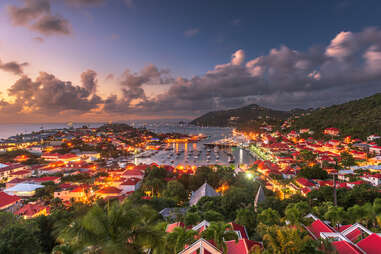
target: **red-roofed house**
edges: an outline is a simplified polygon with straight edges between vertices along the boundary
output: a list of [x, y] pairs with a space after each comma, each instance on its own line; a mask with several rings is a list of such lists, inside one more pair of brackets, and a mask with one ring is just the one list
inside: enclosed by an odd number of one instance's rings
[[173, 232], [175, 228], [180, 227], [185, 227], [185, 225], [181, 222], [174, 222], [176, 223], [169, 224], [167, 225], [166, 230], [167, 233], [171, 233]]
[[129, 178], [120, 184], [119, 187], [122, 191], [122, 193], [132, 192], [137, 190], [140, 186], [142, 181], [138, 178]]
[[371, 146], [369, 149], [369, 153], [372, 153], [376, 155], [381, 155], [381, 146]]
[[29, 219], [40, 216], [46, 216], [50, 214], [50, 210], [49, 207], [39, 204], [26, 204], [14, 213], [16, 215], [21, 216], [25, 219]]
[[8, 180], [8, 181], [12, 180], [16, 178], [26, 178], [31, 176], [32, 175], [32, 171], [31, 170], [23, 169], [25, 170], [21, 170], [13, 172], [9, 175]]
[[301, 178], [296, 179], [296, 183], [301, 187], [304, 188], [308, 188], [310, 189], [314, 187], [315, 186], [312, 182], [305, 178], [299, 177]]
[[96, 196], [99, 198], [106, 198], [119, 196], [121, 194], [122, 190], [115, 187], [111, 187], [105, 187], [97, 191], [96, 192]]
[[337, 136], [341, 133], [340, 132], [339, 129], [335, 128], [327, 128], [324, 130], [324, 134], [328, 135]]
[[377, 186], [381, 184], [381, 174], [376, 174], [372, 175], [368, 174], [366, 175], [364, 175], [360, 178], [363, 180], [368, 182], [374, 186]]
[[141, 170], [137, 169], [133, 169], [131, 170], [127, 170], [123, 172], [122, 176], [126, 178], [137, 178], [142, 179], [144, 178], [144, 174]]
[[52, 182], [56, 184], [59, 184], [61, 180], [61, 178], [60, 177], [50, 176], [45, 176], [47, 177], [34, 178], [29, 181], [39, 184], [41, 183]]
[[7, 211], [12, 212], [16, 210], [20, 207], [21, 203], [21, 199], [19, 197], [15, 196], [9, 195], [6, 193], [1, 191], [0, 194], [0, 210], [3, 211]]

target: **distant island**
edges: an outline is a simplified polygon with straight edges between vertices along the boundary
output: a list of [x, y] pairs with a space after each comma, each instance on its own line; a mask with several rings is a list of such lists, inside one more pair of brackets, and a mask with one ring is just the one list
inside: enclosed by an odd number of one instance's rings
[[307, 128], [312, 130], [317, 135], [321, 135], [324, 129], [334, 126], [342, 130], [342, 135], [364, 138], [374, 133], [379, 133], [381, 130], [381, 92], [371, 96], [337, 105], [312, 109], [294, 109], [290, 111], [285, 111], [275, 110], [254, 104], [235, 109], [209, 112], [191, 121], [191, 124], [202, 126], [234, 127], [245, 130], [252, 129], [258, 129], [258, 127], [265, 125], [271, 125], [279, 127], [286, 121], [286, 125], [282, 125], [287, 129], [291, 129], [295, 130]]

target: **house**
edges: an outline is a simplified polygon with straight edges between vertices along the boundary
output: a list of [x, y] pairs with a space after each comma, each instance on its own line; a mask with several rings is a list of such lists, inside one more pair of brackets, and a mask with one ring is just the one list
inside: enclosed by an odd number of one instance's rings
[[8, 181], [12, 180], [16, 178], [26, 178], [32, 176], [32, 171], [27, 169], [23, 170], [21, 170], [14, 172], [10, 173], [9, 178], [8, 176]]
[[377, 135], [373, 135], [375, 134], [371, 135], [367, 137], [367, 141], [372, 142], [376, 140], [376, 139], [380, 139], [381, 137]]
[[330, 226], [313, 215], [311, 213], [305, 217], [307, 218], [311, 218], [314, 220], [309, 226], [305, 227], [306, 229], [314, 239], [329, 239], [331, 243], [336, 250], [338, 254], [380, 254], [381, 236], [372, 232], [360, 224], [346, 225], [341, 226], [336, 230]]
[[381, 155], [381, 146], [370, 146], [369, 149], [369, 153], [376, 155]]
[[30, 203], [25, 205], [15, 212], [13, 213], [18, 216], [22, 216], [25, 219], [29, 219], [40, 216], [46, 216], [50, 214], [50, 210], [49, 207], [39, 204], [32, 204]]
[[325, 130], [324, 128], [324, 133], [325, 135], [338, 136], [340, 133], [339, 129], [335, 128], [326, 128]]
[[201, 187], [194, 192], [193, 191], [189, 202], [189, 206], [193, 206], [197, 204], [200, 199], [205, 196], [212, 197], [220, 196], [219, 195], [210, 185], [205, 182]]
[[142, 179], [144, 178], [144, 174], [141, 170], [137, 169], [133, 169], [131, 170], [126, 170], [122, 173], [122, 177], [129, 178], [137, 178]]
[[67, 202], [73, 200], [77, 202], [80, 202], [86, 200], [87, 196], [84, 186], [78, 186], [67, 184], [62, 184], [58, 187], [60, 188], [59, 190], [54, 192], [54, 198], [58, 198], [65, 202]]
[[168, 233], [172, 233], [173, 232], [175, 228], [180, 227], [184, 228], [185, 227], [184, 223], [180, 222], [176, 222], [174, 223], [168, 224], [166, 228], [166, 232]]
[[34, 183], [39, 184], [50, 182], [53, 182], [55, 184], [59, 184], [61, 180], [61, 177], [55, 176], [45, 176], [47, 177], [34, 178], [29, 180], [29, 181]]
[[142, 180], [138, 178], [129, 178], [120, 184], [119, 187], [122, 191], [122, 193], [132, 192], [137, 190], [140, 187]]
[[101, 198], [117, 197], [118, 196], [122, 193], [122, 190], [115, 187], [111, 187], [105, 187], [97, 191], [96, 192], [96, 197]]
[[7, 194], [7, 193], [1, 191], [0, 194], [0, 211], [5, 211], [12, 212], [18, 209], [21, 205], [21, 200], [19, 197]]
[[302, 188], [308, 188], [310, 189], [314, 187], [316, 185], [309, 180], [305, 178], [299, 177], [299, 178], [295, 180], [297, 181], [295, 181], [297, 185], [298, 185]]
[[165, 208], [160, 211], [159, 214], [161, 214], [164, 219], [168, 219], [175, 220], [178, 216], [179, 215], [185, 215], [187, 208], [179, 208], [175, 207], [177, 208]]
[[28, 166], [27, 166], [20, 164], [16, 163], [14, 164], [0, 164], [2, 165], [0, 168], [0, 181], [4, 181], [8, 179], [12, 173], [19, 171], [28, 169]]
[[376, 186], [380, 185], [381, 183], [381, 174], [376, 174], [370, 175], [372, 174], [366, 174], [361, 177], [361, 179], [370, 183], [371, 185]]

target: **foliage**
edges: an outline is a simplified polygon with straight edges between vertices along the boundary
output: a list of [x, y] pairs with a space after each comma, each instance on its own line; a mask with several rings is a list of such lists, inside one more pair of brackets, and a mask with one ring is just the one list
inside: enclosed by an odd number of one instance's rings
[[296, 254], [309, 253], [311, 254], [316, 253], [320, 253], [318, 249], [318, 243], [312, 239], [304, 229], [300, 228], [291, 227], [285, 226], [280, 227], [278, 226], [271, 226], [267, 228], [267, 231], [263, 238], [265, 245], [266, 250], [272, 253], [279, 254]]
[[226, 245], [224, 241], [233, 240], [238, 240], [238, 235], [232, 230], [232, 226], [223, 222], [212, 222], [208, 228], [202, 232], [202, 237], [208, 240], [213, 240], [213, 241], [218, 249], [225, 251], [223, 252], [226, 253]]
[[298, 173], [299, 176], [309, 179], [326, 179], [329, 177], [327, 172], [324, 170], [318, 165], [315, 165], [311, 167], [303, 167]]

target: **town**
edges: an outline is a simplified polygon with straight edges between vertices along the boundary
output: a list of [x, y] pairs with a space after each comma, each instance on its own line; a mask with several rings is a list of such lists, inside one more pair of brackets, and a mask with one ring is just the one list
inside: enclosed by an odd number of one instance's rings
[[[173, 133], [157, 134], [144, 128], [134, 128], [126, 124], [107, 124], [97, 128], [86, 127], [49, 130], [11, 137], [0, 142], [0, 170], [1, 186], [0, 199], [1, 219], [7, 227], [0, 235], [4, 238], [19, 226], [23, 236], [33, 239], [16, 248], [36, 248], [45, 253], [66, 253], [65, 249], [76, 251], [92, 248], [101, 248], [103, 253], [139, 253], [196, 253], [296, 253], [379, 253], [381, 225], [381, 137], [376, 134], [370, 136], [365, 140], [340, 135], [340, 130], [333, 127], [322, 130], [322, 139], [314, 139], [310, 129], [290, 130], [292, 124], [289, 119], [279, 128], [264, 124], [258, 131], [246, 131], [233, 129], [231, 137], [205, 144], [223, 149], [238, 147], [247, 151], [256, 159], [250, 165], [236, 164], [211, 164], [206, 161], [202, 166], [178, 164], [137, 163], [137, 158], [148, 157], [157, 152], [170, 149], [171, 144], [182, 143], [196, 143], [208, 137], [200, 134], [195, 136]], [[108, 224], [96, 229], [91, 226], [101, 222]], [[124, 235], [134, 228], [142, 231]], [[98, 240], [102, 233], [109, 241]], [[84, 234], [92, 235], [91, 239], [82, 238]], [[111, 236], [109, 230], [113, 230], [119, 235]], [[22, 221], [34, 221], [28, 225]], [[125, 243], [126, 239], [137, 239]], [[117, 252], [107, 248], [118, 248]]]

